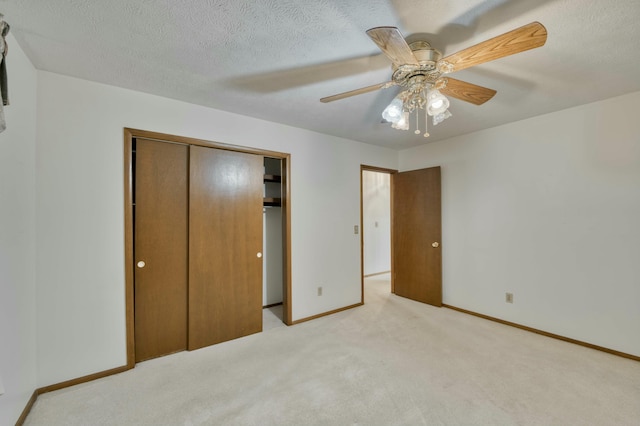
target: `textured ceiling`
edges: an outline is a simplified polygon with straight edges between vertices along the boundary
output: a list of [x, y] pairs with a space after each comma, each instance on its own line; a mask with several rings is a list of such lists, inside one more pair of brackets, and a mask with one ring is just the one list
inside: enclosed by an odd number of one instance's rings
[[[637, 46], [640, 35], [640, 0], [333, 0], [0, 0], [0, 9], [17, 40], [38, 70], [45, 70], [176, 99], [373, 144], [402, 149], [626, 93], [640, 90], [640, 57]], [[452, 98], [450, 109], [454, 117], [431, 129], [429, 139], [381, 123], [381, 112], [399, 90], [391, 88], [325, 104], [320, 103], [319, 98], [390, 80], [391, 64], [364, 32], [374, 26], [397, 26], [410, 41], [423, 38], [446, 55], [534, 21], [542, 22], [549, 32], [546, 46], [454, 73], [452, 77], [497, 90], [497, 95], [483, 106], [475, 106]]]

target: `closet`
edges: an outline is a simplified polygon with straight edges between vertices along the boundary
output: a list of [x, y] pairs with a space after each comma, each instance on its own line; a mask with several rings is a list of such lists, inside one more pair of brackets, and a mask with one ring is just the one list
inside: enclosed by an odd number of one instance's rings
[[263, 300], [263, 307], [268, 308], [283, 304], [284, 284], [283, 269], [283, 222], [282, 199], [282, 160], [277, 158], [264, 157], [264, 180], [263, 223], [264, 235]]
[[[266, 158], [261, 154], [190, 144], [170, 142], [141, 137], [131, 138], [133, 242], [133, 328], [136, 362], [184, 350], [192, 350], [262, 331], [262, 314], [264, 285], [263, 272], [279, 269], [280, 303], [283, 299], [283, 232], [281, 211], [279, 235], [271, 236], [278, 241], [271, 241], [263, 230], [268, 227], [265, 215], [265, 208], [282, 210], [282, 158]], [[270, 267], [265, 266], [265, 252], [271, 259]], [[266, 164], [277, 169], [266, 175]]]

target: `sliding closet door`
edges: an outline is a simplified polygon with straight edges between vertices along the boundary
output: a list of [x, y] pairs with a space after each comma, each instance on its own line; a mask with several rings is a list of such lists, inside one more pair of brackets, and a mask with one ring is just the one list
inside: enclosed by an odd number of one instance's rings
[[135, 310], [135, 360], [140, 361], [187, 349], [188, 209], [188, 146], [138, 139], [136, 143], [135, 178], [135, 207], [134, 258], [136, 263], [134, 276]]
[[262, 331], [262, 243], [263, 156], [196, 146], [191, 146], [190, 155], [189, 258], [189, 350], [195, 349]]

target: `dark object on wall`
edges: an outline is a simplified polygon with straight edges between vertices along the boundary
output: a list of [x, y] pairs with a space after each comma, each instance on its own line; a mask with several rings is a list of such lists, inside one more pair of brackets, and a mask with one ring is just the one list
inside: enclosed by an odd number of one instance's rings
[[7, 77], [6, 60], [6, 56], [8, 52], [8, 47], [5, 38], [10, 29], [10, 25], [3, 20], [3, 15], [0, 13], [0, 34], [2, 39], [0, 41], [0, 52], [2, 56], [0, 58], [0, 90], [2, 97], [2, 105], [0, 105], [0, 132], [4, 131], [6, 128], [4, 113], [2, 106], [9, 105]]
[[2, 55], [2, 61], [0, 65], [0, 88], [2, 92], [2, 97], [3, 105], [9, 105], [8, 92], [7, 77], [6, 62], [6, 58], [8, 51], [8, 46], [5, 39], [9, 32], [10, 28], [9, 24], [2, 19], [4, 15], [0, 14], [0, 34], [2, 38], [0, 43], [0, 47]]

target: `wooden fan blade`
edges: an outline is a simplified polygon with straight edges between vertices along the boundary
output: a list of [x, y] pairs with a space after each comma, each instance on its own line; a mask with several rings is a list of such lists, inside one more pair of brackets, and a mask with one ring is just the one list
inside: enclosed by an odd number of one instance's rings
[[476, 85], [463, 81], [448, 77], [442, 79], [446, 80], [446, 86], [438, 91], [445, 95], [453, 97], [476, 105], [480, 105], [488, 101], [496, 94], [495, 90]]
[[414, 65], [419, 65], [419, 64], [408, 44], [400, 32], [396, 27], [375, 27], [366, 31], [369, 36], [378, 46], [382, 51], [394, 64], [399, 65], [409, 64]]
[[445, 62], [452, 65], [452, 69], [445, 72], [453, 72], [524, 51], [539, 47], [545, 44], [547, 37], [547, 32], [545, 27], [538, 22], [533, 22], [519, 28], [485, 41], [441, 59], [439, 63]]
[[390, 87], [396, 85], [393, 81], [378, 84], [342, 93], [326, 97], [320, 99], [321, 102], [326, 103], [350, 97], [370, 92], [381, 89]]

